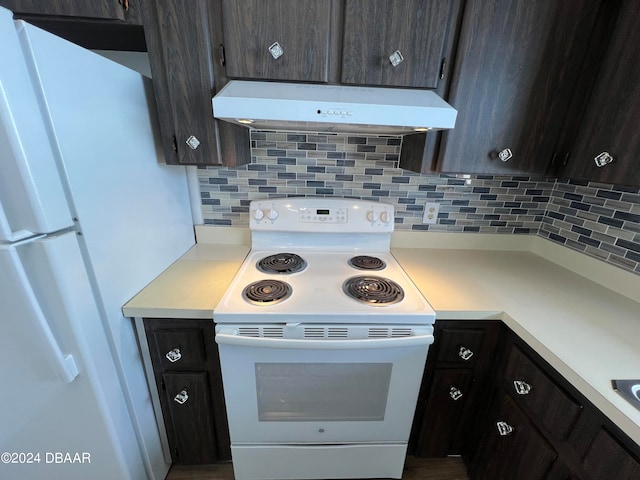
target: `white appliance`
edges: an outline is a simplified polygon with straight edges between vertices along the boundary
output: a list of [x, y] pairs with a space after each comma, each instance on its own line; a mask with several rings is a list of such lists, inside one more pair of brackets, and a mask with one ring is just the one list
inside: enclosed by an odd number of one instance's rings
[[401, 478], [412, 421], [429, 345], [433, 342], [434, 311], [389, 252], [394, 220], [394, 206], [370, 201], [311, 197], [253, 201], [250, 206], [252, 249], [215, 310], [216, 334], [221, 363], [235, 477], [239, 480], [370, 478]]
[[163, 479], [168, 471], [131, 320], [122, 316], [121, 306], [195, 243], [185, 168], [161, 165], [149, 81], [135, 72], [27, 24], [13, 20], [10, 11], [0, 8], [0, 221], [0, 381], [3, 385], [0, 413], [0, 478], [31, 479]]
[[449, 129], [455, 126], [457, 111], [433, 91], [422, 89], [370, 87], [335, 85], [232, 80], [212, 99], [214, 115], [218, 119], [252, 128], [323, 132], [364, 133], [394, 135], [401, 135], [432, 130]]

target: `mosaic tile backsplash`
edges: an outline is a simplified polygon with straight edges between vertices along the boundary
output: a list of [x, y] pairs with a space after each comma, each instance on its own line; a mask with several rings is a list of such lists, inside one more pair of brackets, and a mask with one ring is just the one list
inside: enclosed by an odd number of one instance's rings
[[[402, 137], [296, 133], [265, 131], [251, 131], [251, 163], [239, 168], [204, 167], [199, 169], [203, 215], [207, 225], [248, 226], [250, 200], [288, 196], [321, 196], [354, 197], [393, 204], [396, 211], [396, 230], [414, 230], [518, 234], [536, 234], [640, 275], [640, 189], [601, 184], [522, 176], [418, 174], [398, 168]], [[425, 202], [438, 202], [440, 206], [437, 224], [428, 225], [422, 223]]]

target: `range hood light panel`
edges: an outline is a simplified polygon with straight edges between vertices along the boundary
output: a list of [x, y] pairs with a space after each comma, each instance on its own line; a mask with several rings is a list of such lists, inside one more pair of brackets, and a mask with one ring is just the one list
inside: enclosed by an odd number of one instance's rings
[[212, 100], [214, 117], [221, 120], [260, 130], [303, 131], [336, 133], [354, 133], [388, 135], [400, 135], [454, 128], [457, 114], [456, 110], [431, 90], [399, 88], [290, 83], [258, 81], [231, 80]]

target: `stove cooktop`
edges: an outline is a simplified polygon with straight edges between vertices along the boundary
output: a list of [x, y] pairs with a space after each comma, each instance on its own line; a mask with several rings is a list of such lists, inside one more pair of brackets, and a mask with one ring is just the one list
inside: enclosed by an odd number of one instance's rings
[[[435, 312], [414, 285], [392, 255], [385, 252], [331, 252], [304, 251], [297, 253], [289, 251], [259, 251], [251, 251], [214, 312], [214, 320], [218, 323], [390, 323], [432, 324], [435, 320]], [[273, 271], [265, 270], [265, 263], [274, 267]], [[353, 298], [364, 295], [365, 299]]]

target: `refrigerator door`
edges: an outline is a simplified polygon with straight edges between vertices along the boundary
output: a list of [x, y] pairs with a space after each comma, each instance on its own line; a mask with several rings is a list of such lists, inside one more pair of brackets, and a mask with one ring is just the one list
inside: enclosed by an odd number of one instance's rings
[[[146, 469], [122, 392], [116, 370], [93, 297], [75, 233], [69, 232], [17, 244], [0, 246], [0, 327], [0, 367], [3, 389], [0, 417], [0, 451], [11, 454], [0, 465], [0, 478], [41, 479], [45, 478], [86, 479], [147, 479]], [[63, 354], [62, 371], [67, 372], [70, 356], [75, 361], [77, 377], [69, 383], [59, 380], [56, 356], [51, 357], [48, 341], [52, 339]], [[68, 461], [63, 460], [68, 452]]]
[[0, 83], [0, 166], [2, 173], [0, 177], [0, 242], [11, 242], [40, 233], [51, 232], [73, 225], [72, 219], [56, 165], [54, 152], [35, 96], [28, 69], [18, 38], [10, 10], [0, 8]]
[[195, 243], [185, 167], [164, 165], [156, 127], [151, 82], [135, 72], [29, 25], [22, 23], [19, 34], [23, 50], [28, 51], [32, 64], [32, 79], [41, 95], [40, 104], [53, 139], [72, 213], [77, 220], [78, 240], [102, 323], [115, 361], [122, 390], [152, 477], [163, 478], [167, 468], [132, 320], [122, 315], [121, 307]]

